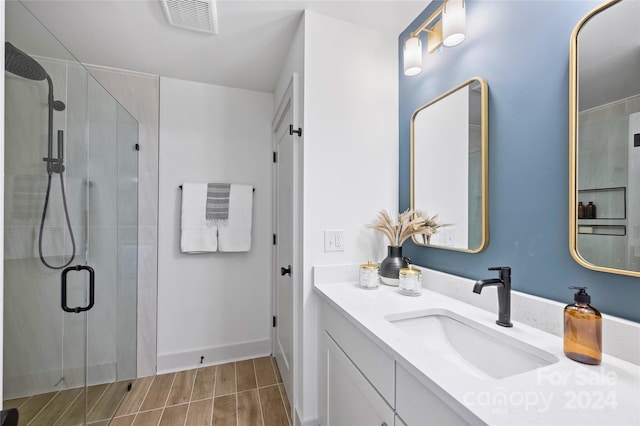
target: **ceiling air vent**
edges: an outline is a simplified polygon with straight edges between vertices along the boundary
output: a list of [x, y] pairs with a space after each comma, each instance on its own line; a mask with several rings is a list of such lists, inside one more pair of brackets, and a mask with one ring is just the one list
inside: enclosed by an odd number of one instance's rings
[[212, 34], [217, 34], [218, 30], [217, 25], [217, 14], [215, 0], [161, 0], [166, 15], [168, 20], [171, 25], [185, 29]]

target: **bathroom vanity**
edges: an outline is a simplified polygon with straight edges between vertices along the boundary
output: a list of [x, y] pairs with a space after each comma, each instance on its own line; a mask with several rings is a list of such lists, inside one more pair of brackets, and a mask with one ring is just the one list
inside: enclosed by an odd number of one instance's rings
[[[625, 354], [632, 362], [608, 355], [606, 337], [602, 364], [598, 367], [579, 364], [565, 357], [557, 329], [562, 317], [560, 304], [550, 301], [550, 307], [525, 310], [521, 297], [515, 297], [513, 305], [513, 328], [496, 325], [496, 314], [457, 299], [478, 300], [480, 306], [498, 305], [495, 292], [481, 295], [472, 294], [473, 281], [455, 276], [456, 285], [446, 287], [462, 296], [452, 298], [426, 288], [420, 297], [405, 297], [394, 287], [382, 286], [371, 291], [357, 287], [356, 268], [341, 265], [333, 269], [325, 266], [314, 268], [315, 291], [320, 297], [320, 416], [322, 425], [361, 424], [373, 425], [520, 424], [640, 424], [640, 368], [635, 347]], [[604, 332], [618, 333], [623, 329], [630, 332], [629, 340], [637, 343], [640, 329], [636, 323], [609, 318], [605, 323]], [[427, 269], [426, 280], [446, 279], [447, 274], [431, 273]], [[522, 323], [540, 324], [545, 331]], [[536, 313], [544, 312], [548, 318], [535, 318]]]

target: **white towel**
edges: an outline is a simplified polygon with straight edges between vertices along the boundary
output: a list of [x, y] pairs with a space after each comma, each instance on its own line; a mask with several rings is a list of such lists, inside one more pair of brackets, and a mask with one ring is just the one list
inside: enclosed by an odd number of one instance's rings
[[231, 184], [229, 196], [229, 211], [228, 220], [218, 225], [218, 242], [220, 251], [231, 252], [240, 252], [249, 251], [251, 246], [252, 212], [253, 190], [252, 186], [239, 184]]
[[184, 183], [182, 191], [181, 237], [180, 244], [181, 251], [184, 253], [194, 253], [213, 252], [217, 251], [218, 246], [217, 241], [217, 225], [212, 221], [206, 221], [207, 183]]

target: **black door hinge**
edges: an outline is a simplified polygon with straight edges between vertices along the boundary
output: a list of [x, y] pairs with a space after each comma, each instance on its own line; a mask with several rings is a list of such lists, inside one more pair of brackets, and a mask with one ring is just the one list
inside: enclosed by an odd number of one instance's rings
[[273, 234], [273, 245], [276, 245], [277, 243], [277, 238], [276, 234]]
[[295, 133], [296, 134], [300, 137], [302, 136], [302, 128], [298, 128], [297, 130], [294, 130], [293, 126], [291, 123], [289, 129], [289, 134], [292, 135]]
[[136, 143], [135, 145], [135, 149], [136, 151], [140, 151], [140, 144]]
[[278, 317], [274, 316], [272, 318], [272, 326], [275, 327], [277, 326], [277, 318]]
[[273, 163], [277, 163], [277, 152], [275, 151], [273, 151]]

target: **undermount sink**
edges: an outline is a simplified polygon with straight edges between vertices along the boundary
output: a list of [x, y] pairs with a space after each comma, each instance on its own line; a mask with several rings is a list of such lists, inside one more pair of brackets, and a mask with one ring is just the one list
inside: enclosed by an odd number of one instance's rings
[[558, 358], [552, 354], [480, 324], [456, 313], [443, 309], [431, 309], [421, 311], [389, 315], [384, 318], [402, 331], [426, 345], [471, 374], [485, 378], [499, 379], [529, 371], [558, 362]]

